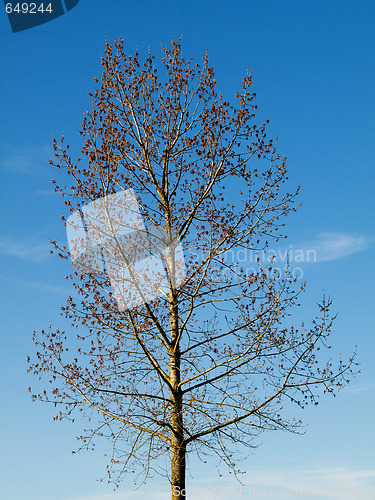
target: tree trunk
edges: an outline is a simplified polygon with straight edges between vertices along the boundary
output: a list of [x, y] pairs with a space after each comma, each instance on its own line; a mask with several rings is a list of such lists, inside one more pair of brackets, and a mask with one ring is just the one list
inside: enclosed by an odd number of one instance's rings
[[186, 445], [184, 440], [182, 402], [182, 392], [179, 386], [180, 378], [180, 353], [178, 347], [170, 357], [170, 371], [172, 387], [171, 394], [171, 413], [172, 435], [172, 447], [171, 478], [172, 500], [180, 500], [186, 498], [185, 486], [186, 450]]
[[[186, 498], [185, 483], [186, 457], [186, 444], [184, 439], [183, 418], [183, 399], [180, 385], [180, 365], [181, 357], [179, 345], [179, 332], [178, 309], [173, 288], [171, 288], [169, 297], [170, 303], [171, 349], [169, 353], [170, 365], [171, 399], [172, 450], [171, 473], [171, 480], [172, 500], [180, 500]], [[173, 284], [175, 273], [175, 255], [174, 248], [170, 246], [169, 249], [168, 259], [171, 281]], [[169, 212], [166, 215], [167, 220], [168, 236], [168, 244], [171, 245], [172, 240], [170, 232], [170, 227]]]
[[172, 435], [172, 447], [171, 478], [172, 500], [180, 500], [186, 497], [185, 487], [186, 449], [186, 445], [184, 441], [183, 418], [183, 402], [182, 392], [180, 386], [180, 354], [179, 343], [177, 338], [178, 334], [178, 321], [177, 308], [173, 303], [171, 310], [172, 350], [170, 354], [170, 379], [172, 387], [171, 392], [171, 413]]
[[171, 478], [172, 500], [180, 500], [186, 498], [185, 481], [185, 474], [186, 464], [185, 460], [186, 452], [185, 444], [179, 441], [178, 437], [172, 439], [172, 451], [171, 474]]

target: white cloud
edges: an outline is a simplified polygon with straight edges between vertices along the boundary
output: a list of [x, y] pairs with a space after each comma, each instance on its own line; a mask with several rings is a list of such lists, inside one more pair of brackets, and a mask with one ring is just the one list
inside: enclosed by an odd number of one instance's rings
[[[375, 479], [375, 469], [352, 469], [348, 467], [282, 468], [263, 469], [254, 467], [247, 473], [248, 481], [242, 478], [242, 487], [237, 481], [214, 477], [208, 477], [197, 480], [190, 480], [186, 491], [188, 500], [205, 500], [209, 499], [222, 500], [229, 500], [233, 498], [273, 498], [277, 499], [300, 498], [311, 500], [318, 498], [328, 499], [345, 498], [349, 497], [356, 500], [366, 500], [374, 497], [375, 493], [374, 483]], [[67, 498], [63, 500], [142, 500], [146, 497], [158, 500], [170, 500], [169, 485], [154, 485], [153, 488], [143, 487], [136, 491], [121, 492]]]
[[145, 497], [154, 500], [170, 500], [171, 497], [169, 487], [168, 485], [155, 485], [154, 488], [144, 487], [146, 488], [141, 488], [135, 491], [119, 492], [104, 494], [93, 495], [74, 497], [65, 498], [62, 500], [144, 500]]
[[17, 173], [35, 174], [40, 172], [44, 167], [48, 166], [48, 162], [53, 156], [53, 152], [51, 146], [23, 146], [16, 149], [12, 149], [6, 154], [1, 156], [0, 161], [1, 167], [6, 170]]
[[301, 262], [305, 263], [312, 262], [323, 262], [335, 260], [354, 254], [367, 249], [373, 245], [375, 238], [371, 236], [365, 236], [348, 233], [322, 232], [313, 239], [303, 243], [290, 245], [289, 248], [277, 251], [273, 251], [277, 260], [286, 261], [287, 253], [289, 253], [290, 262]]
[[39, 243], [32, 240], [17, 240], [13, 238], [5, 237], [0, 237], [0, 254], [7, 255], [19, 258], [26, 261], [33, 262], [40, 262], [47, 258], [49, 253], [52, 248], [51, 244], [48, 242]]
[[29, 287], [34, 289], [51, 293], [63, 294], [65, 296], [74, 294], [74, 290], [68, 287], [66, 287], [39, 282], [9, 277], [4, 275], [0, 275], [0, 279], [6, 281], [14, 283], [23, 287]]
[[372, 393], [375, 389], [375, 382], [370, 382], [372, 383], [359, 384], [353, 385], [355, 384], [351, 384], [343, 389], [343, 391], [349, 393], [353, 394], [365, 392]]
[[320, 262], [339, 259], [366, 249], [370, 247], [373, 241], [373, 238], [364, 236], [350, 234], [326, 232], [320, 234], [310, 246], [316, 250], [317, 261]]
[[280, 493], [283, 491], [290, 491], [290, 494], [285, 496], [296, 496], [298, 491], [303, 493], [302, 496], [307, 498], [317, 496], [324, 498], [336, 498], [345, 496], [344, 490], [353, 492], [352, 498], [361, 496], [360, 492], [367, 491], [374, 485], [375, 475], [375, 469], [352, 469], [348, 467], [323, 467], [312, 469], [299, 468], [287, 469], [288, 468], [261, 470], [255, 469], [252, 474], [256, 481], [252, 487], [256, 486], [264, 490], [272, 488]]
[[294, 243], [287, 246], [280, 246], [270, 247], [264, 250], [256, 251], [247, 250], [242, 248], [233, 249], [227, 252], [227, 262], [239, 262], [245, 264], [250, 264], [256, 268], [256, 262], [266, 266], [273, 261], [275, 267], [284, 267], [288, 262], [294, 268], [298, 268], [307, 263], [315, 263], [336, 260], [359, 252], [369, 248], [375, 243], [375, 237], [352, 234], [348, 233], [322, 232], [313, 239], [300, 243]]
[[38, 196], [48, 196], [48, 197], [52, 196], [56, 196], [56, 192], [55, 191], [51, 189], [52, 190], [36, 190], [34, 194]]

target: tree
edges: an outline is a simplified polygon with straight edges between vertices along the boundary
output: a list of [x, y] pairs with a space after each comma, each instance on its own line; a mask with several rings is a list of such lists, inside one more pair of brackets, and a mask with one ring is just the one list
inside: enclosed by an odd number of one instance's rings
[[[335, 363], [318, 351], [325, 351], [334, 318], [330, 313], [331, 300], [324, 298], [310, 327], [291, 325], [288, 319], [305, 285], [298, 286], [288, 266], [283, 273], [276, 273], [273, 261], [260, 259], [261, 252], [283, 237], [284, 217], [295, 210], [296, 192], [288, 193], [284, 186], [287, 176], [285, 159], [279, 158], [273, 141], [266, 138], [265, 124], [257, 125], [251, 72], [245, 76], [233, 106], [217, 93], [214, 73], [205, 55], [200, 65], [184, 59], [179, 40], [163, 50], [161, 80], [154, 58], [150, 52], [142, 65], [138, 53], [125, 54], [123, 39], [106, 45], [102, 76], [92, 97], [92, 111], [85, 114], [81, 134], [84, 139], [81, 159], [72, 160], [64, 138], [54, 142], [57, 169], [65, 169], [73, 185], [54, 188], [64, 196], [70, 215], [67, 226], [78, 231], [70, 249], [53, 242], [61, 258], [73, 258], [76, 269], [68, 278], [73, 282], [77, 296], [69, 297], [61, 312], [78, 330], [76, 355], [67, 360], [68, 352], [75, 349], [71, 333], [51, 328], [35, 338], [38, 355], [28, 368], [36, 374], [49, 377], [52, 389], [32, 396], [65, 408], [55, 418], [71, 418], [76, 411], [86, 413], [93, 428], [81, 438], [87, 448], [96, 436], [106, 436], [112, 443], [113, 451], [108, 468], [109, 479], [118, 482], [123, 472], [140, 470], [144, 478], [165, 472], [163, 456], [167, 458], [173, 500], [185, 497], [186, 453], [195, 453], [203, 460], [206, 453], [214, 453], [236, 473], [236, 445], [253, 446], [258, 432], [279, 429], [297, 431], [301, 421], [286, 418], [289, 404], [317, 403], [319, 390], [334, 394], [353, 372], [354, 357]], [[239, 251], [258, 256], [252, 272], [238, 257]], [[145, 255], [155, 255], [163, 267], [136, 266]], [[132, 233], [120, 230], [132, 206]]]

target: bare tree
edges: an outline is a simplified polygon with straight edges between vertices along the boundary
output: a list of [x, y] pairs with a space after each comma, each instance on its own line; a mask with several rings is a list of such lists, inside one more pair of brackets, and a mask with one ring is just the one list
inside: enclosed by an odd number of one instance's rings
[[[206, 453], [214, 453], [236, 472], [236, 445], [253, 446], [258, 433], [265, 430], [297, 430], [301, 422], [285, 418], [289, 404], [317, 403], [318, 391], [332, 393], [346, 383], [355, 363], [353, 358], [335, 363], [323, 356], [331, 330], [330, 300], [324, 298], [310, 327], [291, 325], [288, 317], [304, 286], [298, 286], [287, 265], [284, 274], [276, 273], [273, 262], [259, 258], [270, 242], [283, 237], [284, 217], [295, 210], [295, 193], [288, 193], [283, 186], [287, 179], [285, 160], [279, 158], [272, 140], [266, 139], [265, 124], [256, 125], [251, 73], [246, 74], [233, 106], [217, 93], [214, 73], [205, 55], [199, 65], [183, 58], [180, 41], [163, 50], [162, 64], [157, 65], [150, 52], [142, 64], [137, 53], [125, 54], [122, 40], [106, 45], [102, 76], [92, 97], [92, 112], [86, 112], [81, 133], [85, 141], [80, 159], [74, 163], [64, 139], [54, 142], [57, 169], [65, 168], [70, 187], [55, 184], [70, 212], [71, 227], [78, 228], [76, 248], [54, 245], [62, 258], [74, 257], [75, 271], [70, 277], [77, 292], [61, 310], [79, 331], [76, 348], [71, 333], [50, 328], [35, 338], [38, 358], [30, 363], [30, 371], [50, 378], [52, 389], [32, 397], [54, 402], [63, 408], [56, 418], [72, 418], [73, 412], [84, 412], [92, 422], [92, 431], [80, 437], [87, 448], [97, 435], [111, 439], [113, 452], [108, 467], [109, 479], [118, 482], [123, 472], [135, 470], [145, 478], [167, 472], [174, 500], [185, 497], [186, 455], [195, 453], [203, 460]], [[159, 279], [146, 279], [137, 265], [147, 247], [146, 241], [163, 256]], [[124, 200], [137, 211], [137, 223], [127, 237], [120, 230], [124, 208], [119, 201]], [[239, 252], [258, 257], [250, 273], [248, 263], [238, 258]], [[106, 226], [105, 237], [92, 238], [92, 233]], [[83, 229], [91, 234], [91, 243], [78, 236]], [[140, 216], [145, 231], [136, 231]], [[107, 209], [112, 199], [119, 210]], [[146, 281], [154, 290], [145, 292]]]

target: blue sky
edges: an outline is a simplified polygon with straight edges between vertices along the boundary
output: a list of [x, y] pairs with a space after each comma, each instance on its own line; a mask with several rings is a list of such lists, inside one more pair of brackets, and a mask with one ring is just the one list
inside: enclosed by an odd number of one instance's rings
[[[302, 185], [300, 210], [287, 221], [287, 248], [317, 250], [317, 261], [300, 264], [309, 285], [296, 319], [313, 317], [323, 289], [334, 299], [334, 308], [339, 312], [333, 341], [336, 351], [348, 355], [357, 344], [362, 373], [335, 398], [322, 398], [320, 405], [302, 413], [308, 431], [303, 437], [278, 432], [263, 435], [263, 444], [244, 461], [246, 489], [240, 493], [249, 498], [252, 488], [259, 488], [257, 495], [275, 490], [274, 498], [288, 498], [281, 492], [303, 490], [308, 500], [321, 488], [321, 498], [341, 498], [348, 487], [356, 499], [370, 498], [370, 485], [375, 497], [375, 455], [373, 423], [375, 387], [373, 356], [375, 348], [373, 318], [373, 258], [375, 245], [374, 212], [374, 159], [375, 3], [371, 1], [221, 1], [126, 2], [118, 0], [82, 0], [67, 14], [43, 26], [13, 34], [4, 10], [0, 16], [1, 60], [1, 118], [0, 128], [1, 222], [0, 244], [1, 312], [1, 444], [2, 497], [11, 500], [108, 500], [141, 499], [147, 494], [161, 500], [169, 498], [168, 486], [151, 483], [135, 492], [127, 478], [115, 494], [111, 486], [95, 481], [104, 474], [106, 444], [100, 442], [95, 453], [70, 454], [85, 423], [52, 423], [53, 410], [46, 405], [31, 402], [27, 390], [34, 378], [26, 373], [26, 355], [33, 353], [32, 331], [61, 322], [59, 311], [71, 286], [63, 279], [71, 264], [49, 255], [49, 237], [66, 238], [60, 217], [64, 210], [61, 198], [53, 195], [51, 181], [56, 172], [47, 164], [52, 155], [51, 138], [64, 132], [77, 153], [81, 144], [78, 135], [84, 110], [90, 106], [89, 91], [93, 89], [93, 78], [100, 75], [100, 59], [105, 41], [124, 36], [128, 50], [151, 48], [157, 55], [161, 45], [183, 35], [184, 54], [198, 60], [207, 50], [223, 95], [230, 101], [248, 67], [252, 68], [260, 120], [270, 118], [270, 134], [278, 137], [279, 151], [288, 157], [290, 186]], [[232, 476], [219, 479], [210, 463], [206, 468], [191, 460], [192, 477], [187, 479], [198, 500], [201, 489], [227, 488], [226, 493], [216, 490], [214, 497], [222, 500], [235, 496], [238, 485]]]

